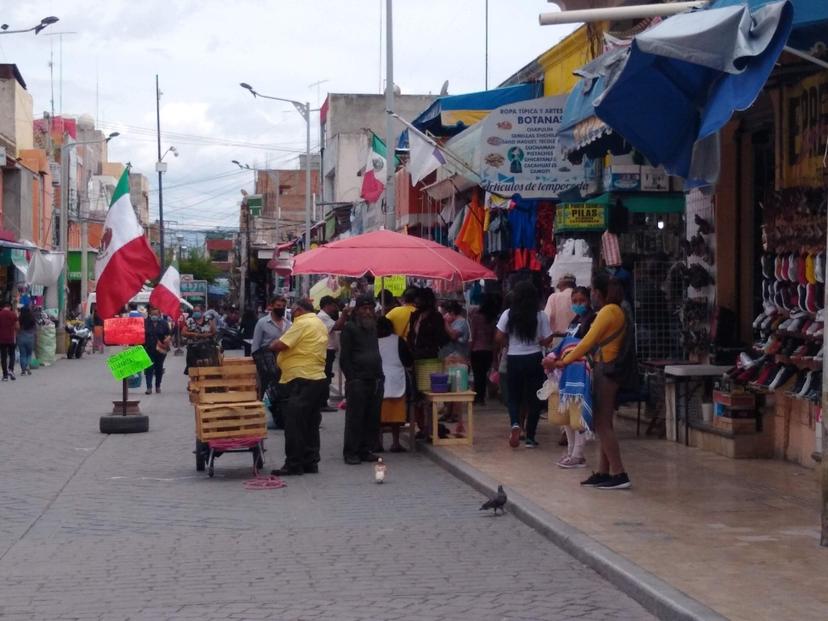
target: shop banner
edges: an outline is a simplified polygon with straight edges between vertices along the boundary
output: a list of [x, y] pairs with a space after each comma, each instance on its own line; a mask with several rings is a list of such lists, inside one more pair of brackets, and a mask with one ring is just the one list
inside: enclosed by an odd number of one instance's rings
[[116, 380], [123, 380], [144, 370], [152, 365], [152, 362], [145, 350], [143, 346], [135, 346], [121, 352], [108, 358], [107, 365]]
[[127, 317], [125, 318], [113, 318], [104, 320], [104, 340], [106, 345], [135, 345], [144, 343], [145, 339], [145, 329], [144, 318], [140, 317]]
[[799, 186], [822, 187], [826, 173], [823, 163], [828, 135], [828, 74], [822, 73], [803, 80], [796, 84], [783, 88], [783, 187], [794, 187]]
[[206, 302], [209, 286], [208, 282], [205, 280], [196, 280], [190, 279], [186, 281], [183, 275], [180, 282], [180, 290], [182, 298], [202, 298]]
[[396, 297], [401, 297], [406, 287], [406, 275], [391, 275], [380, 278], [375, 278], [375, 286], [379, 287], [383, 287]]
[[555, 224], [555, 232], [574, 231], [596, 231], [606, 229], [606, 207], [601, 205], [579, 204], [563, 204], [556, 207]]
[[488, 191], [506, 196], [518, 193], [524, 198], [557, 198], [561, 192], [578, 185], [585, 192], [586, 186], [583, 165], [571, 165], [563, 154], [558, 136], [567, 95], [529, 100], [503, 106], [491, 112], [482, 123], [481, 140], [481, 186]]

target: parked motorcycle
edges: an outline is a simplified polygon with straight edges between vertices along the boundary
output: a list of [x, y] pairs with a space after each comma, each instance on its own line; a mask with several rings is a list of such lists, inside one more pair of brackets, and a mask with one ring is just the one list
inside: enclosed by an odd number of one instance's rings
[[82, 357], [88, 342], [91, 336], [91, 331], [87, 328], [83, 326], [73, 326], [69, 325], [65, 327], [67, 332], [70, 336], [70, 342], [67, 351], [67, 358], [71, 359], [74, 358], [78, 359]]
[[243, 337], [241, 329], [236, 327], [224, 327], [218, 330], [217, 337], [220, 343], [222, 351], [238, 349], [245, 349], [245, 356], [250, 356], [250, 344], [247, 343]]

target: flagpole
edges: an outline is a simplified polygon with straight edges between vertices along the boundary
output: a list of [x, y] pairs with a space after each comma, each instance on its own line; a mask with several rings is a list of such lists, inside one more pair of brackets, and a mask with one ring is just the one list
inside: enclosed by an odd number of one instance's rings
[[155, 77], [156, 87], [156, 109], [157, 131], [157, 154], [158, 158], [156, 167], [158, 178], [159, 216], [160, 252], [160, 272], [159, 277], [164, 274], [165, 260], [165, 248], [164, 239], [165, 235], [163, 213], [163, 201], [162, 178], [163, 169], [161, 147], [160, 120], [160, 100], [161, 94], [159, 86], [159, 78], [157, 73]]
[[386, 182], [385, 186], [386, 208], [385, 228], [394, 232], [396, 228], [395, 199], [395, 168], [394, 163], [395, 155], [393, 115], [394, 111], [393, 49], [393, 31], [392, 0], [386, 0], [386, 110], [387, 114], [386, 121]]

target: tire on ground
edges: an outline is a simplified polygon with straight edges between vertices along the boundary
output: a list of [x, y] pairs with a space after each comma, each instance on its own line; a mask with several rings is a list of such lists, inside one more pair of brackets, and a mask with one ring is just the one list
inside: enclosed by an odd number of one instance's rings
[[106, 415], [100, 417], [100, 432], [107, 434], [117, 434], [140, 433], [149, 431], [149, 418], [145, 415]]

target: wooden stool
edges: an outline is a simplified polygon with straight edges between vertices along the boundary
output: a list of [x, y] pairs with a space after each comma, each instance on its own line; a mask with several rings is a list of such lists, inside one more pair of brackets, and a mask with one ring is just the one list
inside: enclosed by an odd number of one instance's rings
[[[463, 391], [461, 392], [448, 392], [444, 393], [424, 392], [423, 394], [427, 402], [432, 403], [432, 441], [434, 446], [457, 445], [469, 445], [473, 444], [473, 404], [476, 394], [474, 391]], [[439, 428], [438, 413], [440, 405], [445, 403], [466, 403], [467, 407], [467, 424], [465, 436], [461, 438], [450, 438], [440, 439], [438, 431]]]

